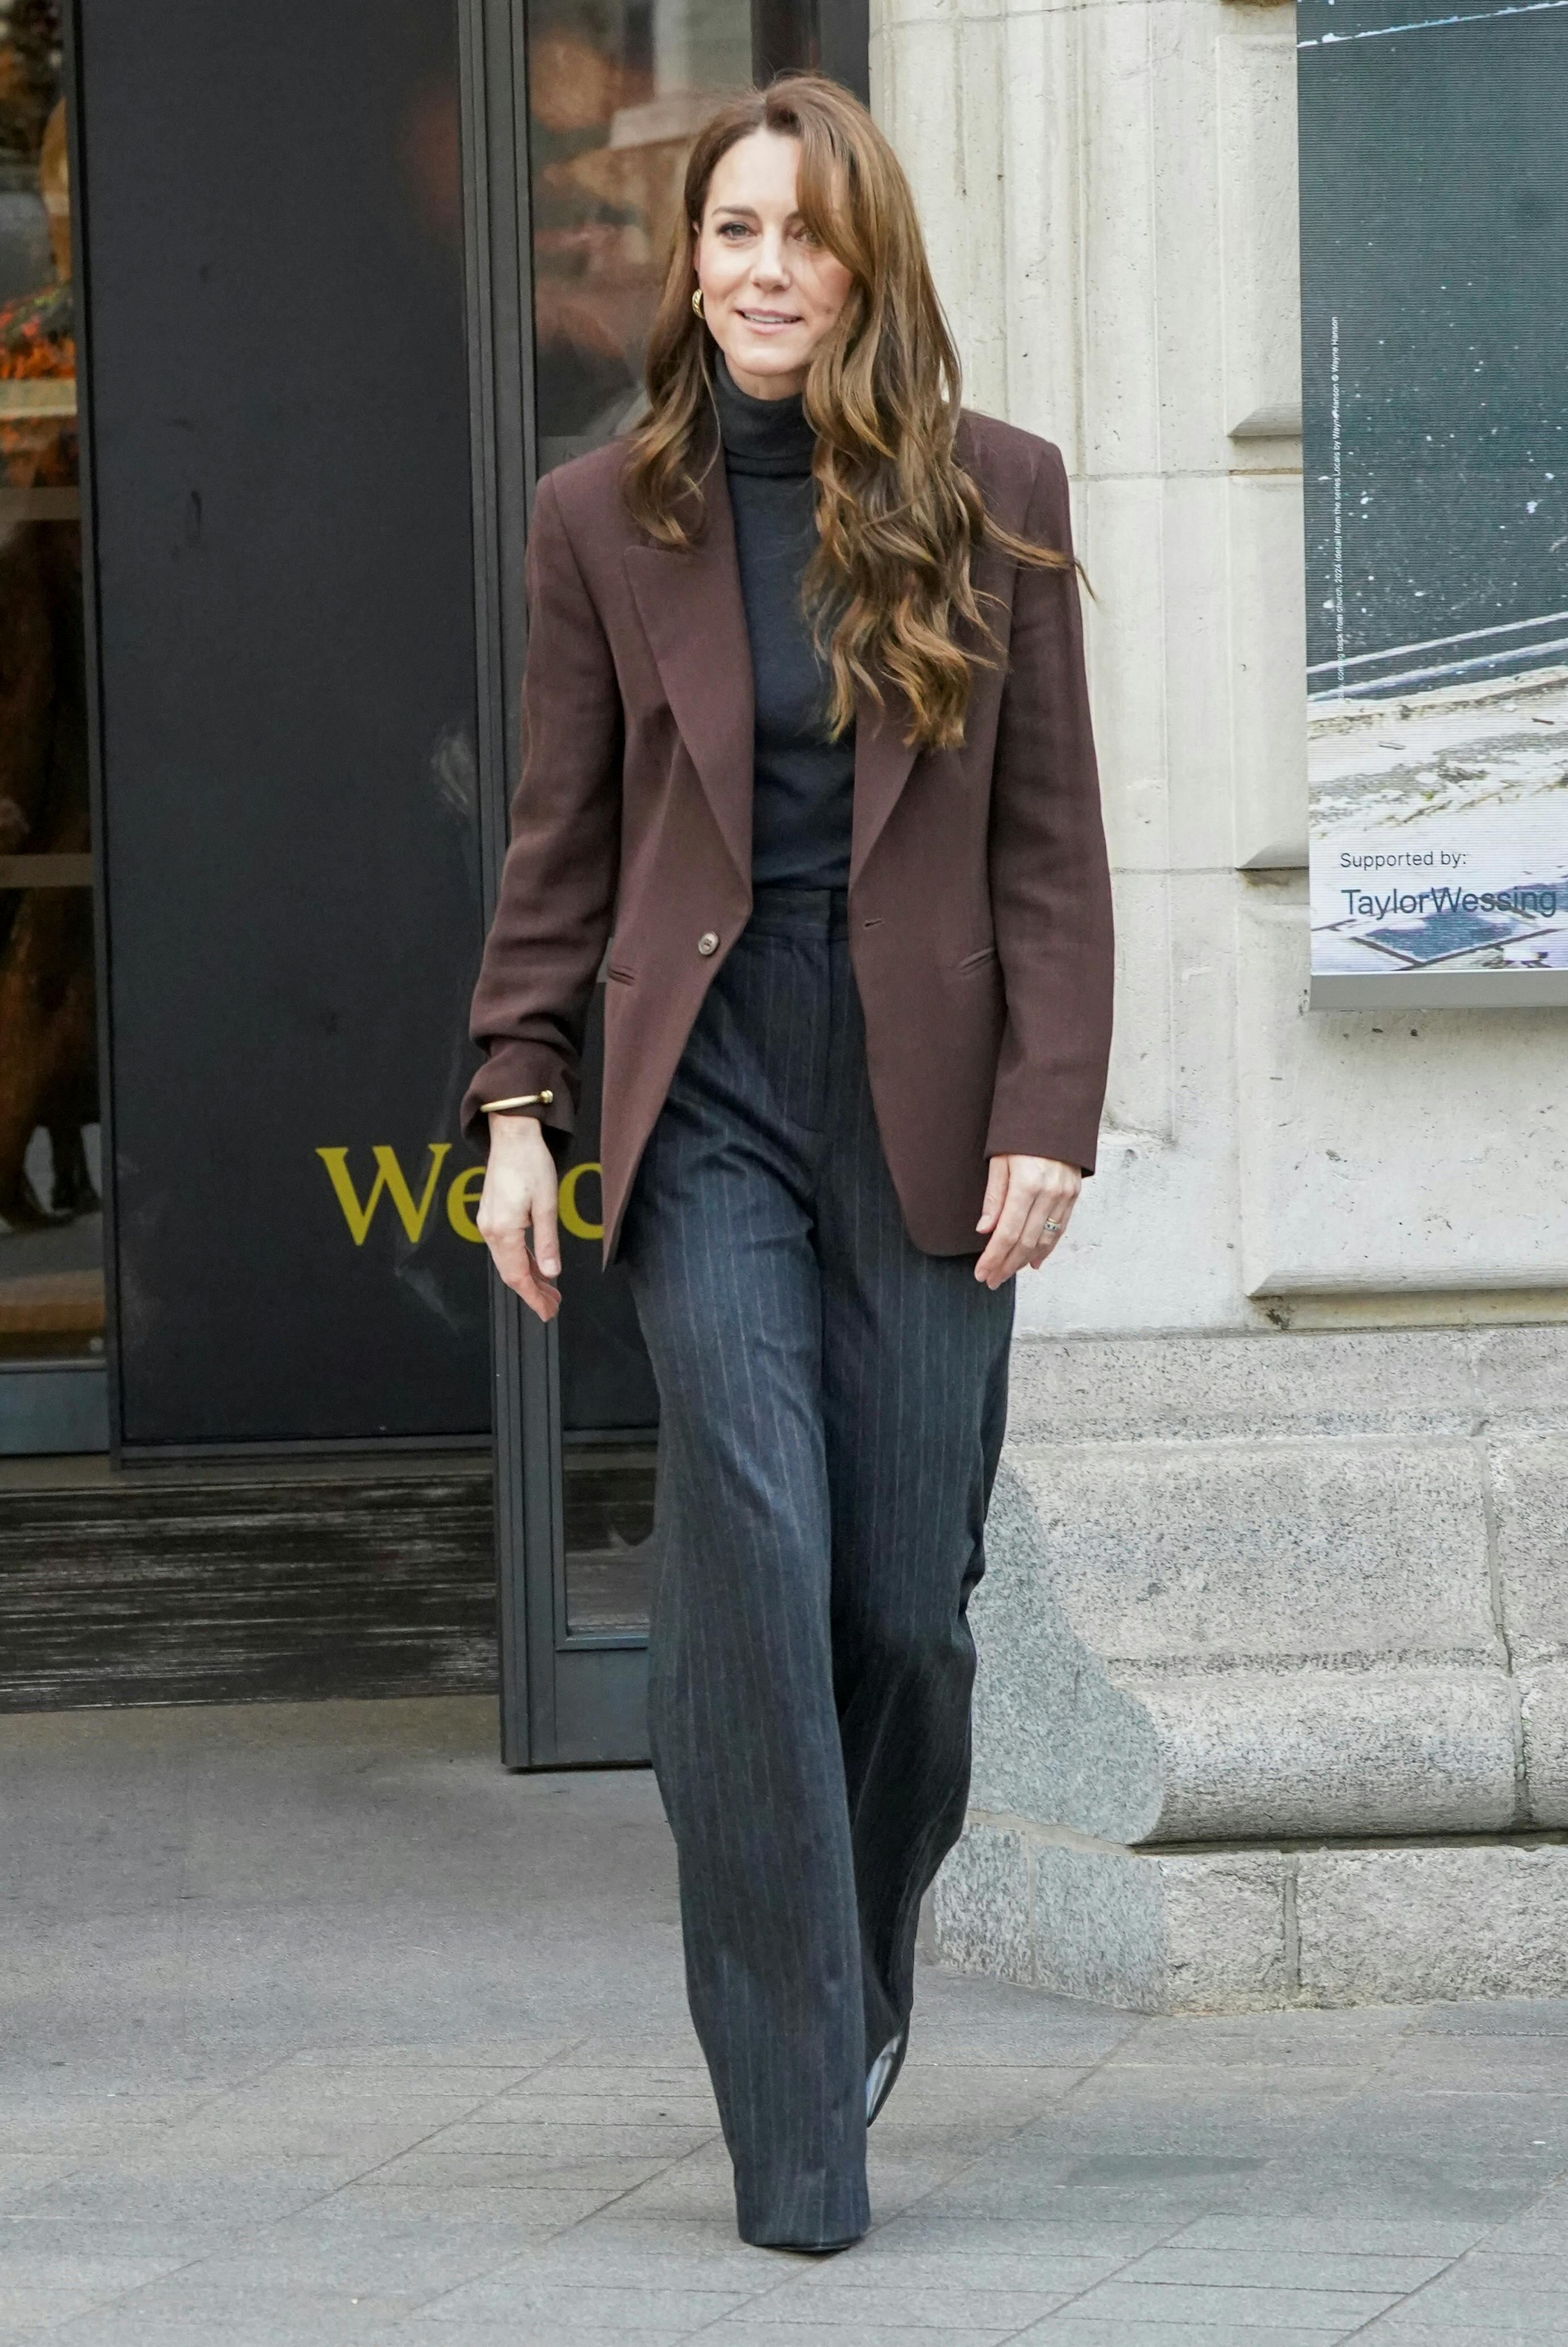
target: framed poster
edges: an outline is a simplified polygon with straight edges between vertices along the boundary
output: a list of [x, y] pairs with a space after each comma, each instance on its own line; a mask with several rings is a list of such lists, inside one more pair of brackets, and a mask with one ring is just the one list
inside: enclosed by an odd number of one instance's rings
[[1460, 8], [1434, 0], [1301, 0], [1298, 6], [1311, 889], [1311, 1001], [1315, 1008], [1568, 1004], [1568, 310], [1559, 294], [1568, 205], [1568, 0]]

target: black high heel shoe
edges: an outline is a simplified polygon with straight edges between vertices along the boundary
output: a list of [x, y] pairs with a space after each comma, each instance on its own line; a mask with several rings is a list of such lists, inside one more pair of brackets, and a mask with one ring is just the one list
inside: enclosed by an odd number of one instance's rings
[[901, 2034], [889, 2041], [876, 2057], [867, 2075], [866, 2087], [866, 2125], [871, 2125], [886, 2101], [897, 2075], [905, 2040]]

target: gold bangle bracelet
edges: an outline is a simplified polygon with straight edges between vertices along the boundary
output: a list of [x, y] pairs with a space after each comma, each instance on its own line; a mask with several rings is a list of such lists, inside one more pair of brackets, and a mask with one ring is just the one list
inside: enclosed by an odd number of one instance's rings
[[553, 1102], [554, 1092], [547, 1088], [536, 1093], [481, 1103], [482, 1112], [487, 1114], [507, 1110], [539, 1104], [548, 1104]]

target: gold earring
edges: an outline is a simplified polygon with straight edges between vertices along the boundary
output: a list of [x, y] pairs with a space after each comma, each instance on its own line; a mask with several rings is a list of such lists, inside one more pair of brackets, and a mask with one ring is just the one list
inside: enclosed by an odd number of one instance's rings
[[693, 311], [700, 318], [703, 318], [702, 293], [700, 285], [693, 292], [692, 298], [692, 306]]

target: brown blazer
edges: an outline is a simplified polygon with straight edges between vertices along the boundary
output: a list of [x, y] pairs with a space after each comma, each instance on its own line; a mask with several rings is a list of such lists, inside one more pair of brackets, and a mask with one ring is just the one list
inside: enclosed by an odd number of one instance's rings
[[[470, 1032], [489, 1055], [464, 1101], [464, 1127], [484, 1145], [483, 1102], [549, 1090], [546, 1126], [570, 1133], [578, 1092], [582, 1021], [608, 945], [601, 1153], [606, 1261], [612, 1256], [635, 1171], [710, 981], [750, 917], [753, 710], [750, 653], [723, 463], [706, 475], [706, 533], [694, 551], [661, 549], [634, 525], [620, 492], [624, 449], [612, 444], [549, 473], [538, 488], [528, 553], [529, 634], [524, 689], [524, 757], [502, 887], [474, 999]], [[1112, 1026], [1112, 911], [1074, 577], [1017, 568], [982, 548], [974, 575], [1007, 662], [978, 671], [963, 748], [916, 753], [903, 743], [897, 702], [857, 712], [849, 906], [851, 956], [865, 1013], [869, 1072], [884, 1149], [912, 1240], [930, 1255], [974, 1254], [989, 1156], [1019, 1151], [1093, 1168]], [[958, 448], [996, 518], [1024, 537], [1066, 549], [1071, 543], [1066, 475], [1057, 449], [1020, 429], [966, 413]]]

